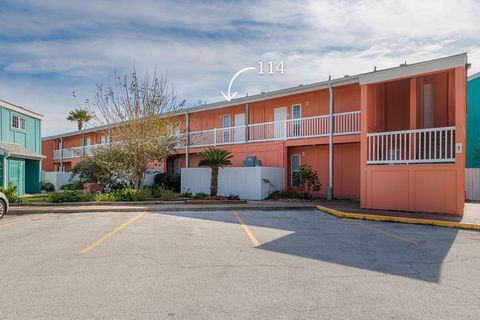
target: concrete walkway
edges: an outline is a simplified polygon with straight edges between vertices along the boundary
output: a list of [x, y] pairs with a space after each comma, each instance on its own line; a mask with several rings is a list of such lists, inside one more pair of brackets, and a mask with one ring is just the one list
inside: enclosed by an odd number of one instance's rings
[[7, 214], [16, 215], [38, 213], [67, 213], [90, 212], [137, 212], [146, 211], [150, 212], [163, 211], [199, 211], [206, 210], [210, 211], [229, 210], [240, 210], [244, 209], [253, 210], [286, 210], [311, 209], [316, 207], [315, 203], [311, 202], [266, 201], [249, 201], [245, 204], [185, 204], [182, 202], [150, 202], [145, 204], [137, 202], [133, 203], [120, 203], [116, 204], [106, 203], [69, 203], [46, 205], [30, 205], [12, 206]]
[[412, 212], [406, 212], [382, 210], [375, 210], [361, 209], [358, 202], [352, 201], [319, 201], [317, 208], [320, 210], [339, 217], [346, 218], [380, 221], [405, 223], [422, 224], [480, 230], [480, 203], [476, 202], [469, 202], [465, 203], [464, 215], [461, 217], [442, 214], [432, 214]]

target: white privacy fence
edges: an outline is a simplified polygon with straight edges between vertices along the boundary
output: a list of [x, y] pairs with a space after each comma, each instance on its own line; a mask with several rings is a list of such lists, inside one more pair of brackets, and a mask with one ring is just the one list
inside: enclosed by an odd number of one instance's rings
[[[329, 115], [319, 116], [261, 123], [224, 128], [218, 128], [193, 132], [189, 133], [189, 145], [195, 147], [201, 147], [250, 142], [256, 142], [303, 138], [328, 136], [330, 132], [330, 120]], [[334, 126], [334, 135], [356, 134], [360, 134], [360, 110], [354, 112], [350, 112], [334, 114], [333, 118]]]
[[[70, 182], [71, 174], [70, 172], [50, 172], [42, 171], [42, 181], [44, 181], [51, 182], [54, 186], [56, 191], [60, 190], [60, 187], [64, 185], [65, 184]], [[78, 178], [76, 177], [75, 177], [71, 180], [75, 180]]]
[[[284, 189], [285, 170], [283, 168], [263, 167], [234, 167], [220, 169], [219, 173], [218, 190], [218, 195], [228, 196], [231, 195], [238, 195], [241, 199], [254, 200], [261, 200], [266, 198], [271, 192]], [[211, 168], [181, 168], [181, 186], [182, 192], [190, 191], [194, 194], [200, 192], [210, 194]]]
[[469, 200], [476, 201], [480, 201], [480, 168], [467, 168], [465, 172], [465, 185], [466, 199]]
[[444, 127], [442, 128], [435, 128], [411, 130], [383, 132], [370, 133], [367, 135], [368, 139], [368, 155], [367, 164], [397, 164], [420, 163], [430, 163], [455, 162], [455, 127]]

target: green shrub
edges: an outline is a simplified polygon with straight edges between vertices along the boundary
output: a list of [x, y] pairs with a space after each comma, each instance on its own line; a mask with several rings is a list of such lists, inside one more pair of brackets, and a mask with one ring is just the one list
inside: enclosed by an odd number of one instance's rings
[[175, 198], [175, 192], [166, 188], [162, 185], [158, 187], [156, 185], [153, 190], [153, 195], [161, 200], [166, 201], [171, 200]]
[[91, 201], [94, 199], [94, 195], [81, 192], [82, 191], [62, 191], [64, 192], [59, 192], [50, 194], [47, 199], [47, 202], [55, 203], [72, 202], [86, 202]]
[[275, 191], [269, 194], [270, 195], [266, 198], [271, 200], [282, 199], [299, 199], [306, 200], [311, 199], [311, 197], [308, 193], [302, 192], [298, 192], [281, 190], [279, 191]]
[[124, 188], [122, 189], [114, 192], [115, 197], [116, 201], [144, 201], [149, 199], [151, 195], [151, 190], [146, 188], [141, 190], [139, 190], [131, 188]]
[[83, 182], [79, 180], [75, 180], [65, 184], [60, 187], [61, 190], [69, 190], [71, 191], [76, 190], [83, 190], [84, 184]]
[[22, 202], [22, 199], [18, 196], [16, 188], [11, 181], [9, 183], [7, 188], [0, 187], [0, 192], [4, 193], [10, 203], [15, 203]]
[[107, 193], [98, 192], [94, 194], [94, 200], [97, 201], [116, 201], [116, 198], [115, 193], [111, 192]]
[[181, 178], [180, 174], [173, 174], [166, 172], [168, 173], [159, 173], [155, 175], [154, 180], [154, 185], [160, 186], [162, 185], [166, 187], [164, 188], [171, 190], [175, 192], [180, 192], [181, 184]]
[[192, 193], [189, 188], [188, 190], [180, 194], [180, 197], [187, 198], [191, 198], [193, 197], [193, 193]]
[[42, 181], [41, 184], [41, 190], [43, 190], [47, 192], [51, 192], [55, 191], [55, 189], [54, 185], [50, 182], [46, 181]]
[[198, 193], [196, 193], [193, 197], [194, 199], [199, 200], [204, 198], [209, 195], [205, 194], [207, 193], [200, 192]]

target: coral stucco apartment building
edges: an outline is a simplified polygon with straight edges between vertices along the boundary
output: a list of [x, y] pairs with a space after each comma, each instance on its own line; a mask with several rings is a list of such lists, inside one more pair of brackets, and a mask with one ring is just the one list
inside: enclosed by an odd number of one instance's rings
[[[185, 110], [176, 116], [181, 120], [176, 132], [180, 138], [176, 154], [162, 165], [163, 170], [178, 172], [184, 167], [197, 167], [199, 159], [198, 153], [206, 146], [220, 146], [233, 154], [233, 166], [242, 166], [247, 156], [254, 156], [264, 166], [285, 168], [285, 186], [295, 187], [295, 177], [301, 164], [311, 165], [318, 173], [322, 184], [322, 194], [329, 197], [359, 199], [362, 208], [414, 211], [463, 215], [464, 194], [466, 99], [467, 54], [458, 55], [351, 76], [221, 102], [203, 105]], [[47, 171], [70, 170], [83, 152], [89, 153], [92, 147], [107, 141], [107, 135], [101, 127], [43, 138], [44, 161], [42, 169]]]

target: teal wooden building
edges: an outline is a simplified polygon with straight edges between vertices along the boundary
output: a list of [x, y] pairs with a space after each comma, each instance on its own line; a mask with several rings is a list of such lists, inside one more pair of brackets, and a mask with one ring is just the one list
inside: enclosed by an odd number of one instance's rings
[[480, 72], [468, 77], [467, 92], [467, 106], [468, 104], [467, 113], [467, 159], [466, 168], [480, 168]]
[[27, 193], [36, 193], [40, 192], [41, 169], [41, 162], [43, 158], [41, 150], [41, 123], [43, 116], [24, 108], [2, 100], [0, 100], [0, 185], [6, 187], [11, 181], [17, 188], [17, 193], [20, 195]]

